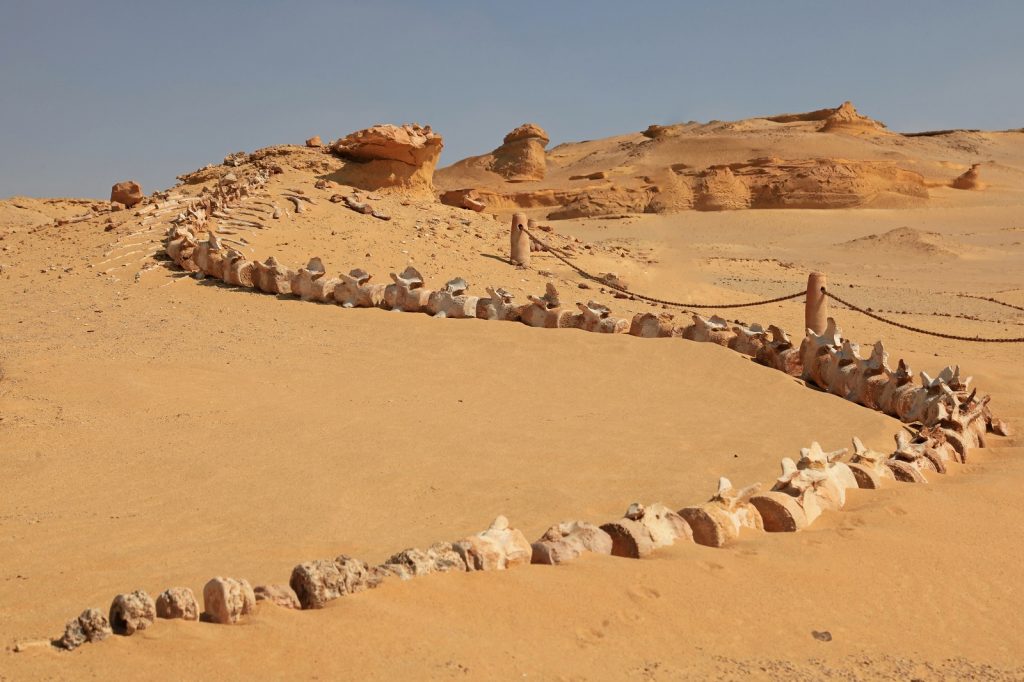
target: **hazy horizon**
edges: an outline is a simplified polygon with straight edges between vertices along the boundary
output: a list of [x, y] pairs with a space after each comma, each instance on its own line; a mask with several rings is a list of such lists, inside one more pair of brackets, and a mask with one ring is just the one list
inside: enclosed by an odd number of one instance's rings
[[0, 195], [108, 197], [111, 184], [130, 178], [141, 182], [146, 193], [175, 184], [175, 176], [220, 160], [229, 153], [320, 136], [326, 141], [379, 122], [429, 124], [445, 138], [441, 166], [497, 147], [506, 132], [527, 120], [544, 126], [555, 144], [643, 130], [648, 124], [733, 119], [817, 109], [852, 100], [859, 110], [900, 131], [952, 128], [1006, 129], [1024, 127], [1024, 91], [1019, 87], [1024, 48], [1016, 34], [1024, 21], [1024, 3], [859, 3], [852, 14], [848, 5], [803, 2], [694, 4], [650, 3], [625, 9], [621, 3], [553, 4], [522, 2], [511, 5], [440, 1], [423, 10], [413, 3], [281, 2], [164, 3], [44, 2], [2, 4], [0, 90], [5, 95], [0, 131]]

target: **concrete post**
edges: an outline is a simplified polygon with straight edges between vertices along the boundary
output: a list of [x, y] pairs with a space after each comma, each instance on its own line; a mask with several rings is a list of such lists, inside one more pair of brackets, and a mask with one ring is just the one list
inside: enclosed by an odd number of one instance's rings
[[826, 274], [818, 272], [811, 272], [808, 279], [805, 309], [805, 327], [820, 335], [826, 330], [828, 314], [828, 299], [821, 291], [827, 284]]
[[527, 219], [524, 213], [516, 213], [512, 216], [511, 229], [511, 261], [515, 264], [527, 267], [530, 265], [530, 240], [528, 236], [521, 228], [527, 227]]

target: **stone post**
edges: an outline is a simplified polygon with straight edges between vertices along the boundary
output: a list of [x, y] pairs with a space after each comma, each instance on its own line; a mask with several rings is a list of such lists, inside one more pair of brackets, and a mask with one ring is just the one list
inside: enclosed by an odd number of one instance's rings
[[821, 291], [827, 284], [826, 274], [818, 272], [811, 272], [808, 279], [805, 308], [805, 327], [820, 335], [826, 330], [828, 313], [828, 299]]
[[528, 236], [522, 228], [527, 227], [527, 219], [524, 213], [516, 213], [512, 216], [511, 231], [511, 260], [514, 264], [526, 267], [530, 266], [530, 240]]

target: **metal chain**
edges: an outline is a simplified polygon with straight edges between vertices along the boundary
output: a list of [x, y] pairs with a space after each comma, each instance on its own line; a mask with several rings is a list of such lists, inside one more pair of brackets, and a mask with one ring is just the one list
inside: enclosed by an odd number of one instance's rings
[[905, 330], [941, 338], [960, 341], [992, 343], [1024, 343], [1024, 337], [1018, 338], [996, 338], [966, 337], [931, 331], [903, 324], [880, 316], [846, 301], [822, 287], [821, 291], [824, 295], [853, 310], [879, 321]]
[[957, 294], [958, 297], [980, 300], [996, 304], [1020, 311], [1024, 311], [1024, 307], [1008, 303], [989, 297], [966, 294]]
[[760, 306], [793, 299], [804, 296], [807, 292], [803, 291], [771, 299], [745, 303], [733, 304], [707, 304], [685, 303], [666, 300], [640, 294], [630, 291], [626, 288], [609, 282], [590, 273], [576, 265], [560, 250], [545, 243], [533, 235], [525, 227], [519, 228], [535, 243], [544, 250], [550, 253], [581, 276], [637, 299], [651, 303], [688, 309], [727, 309]]

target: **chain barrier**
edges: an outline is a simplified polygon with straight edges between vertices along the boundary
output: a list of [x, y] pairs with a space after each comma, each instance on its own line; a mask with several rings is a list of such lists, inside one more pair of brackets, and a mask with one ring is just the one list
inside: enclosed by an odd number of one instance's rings
[[677, 307], [687, 310], [692, 309], [727, 309], [760, 306], [798, 298], [807, 295], [804, 291], [771, 299], [752, 302], [733, 304], [707, 304], [685, 303], [660, 299], [630, 291], [626, 288], [607, 281], [590, 273], [573, 263], [564, 252], [543, 242], [528, 231], [525, 227], [519, 228], [535, 243], [545, 251], [549, 252], [566, 265], [583, 277], [636, 299], [655, 304]]
[[984, 301], [1003, 306], [1020, 311], [1024, 311], [1024, 307], [998, 300], [994, 298], [982, 296], [966, 294], [957, 294], [958, 297], [967, 298]]
[[[735, 304], [706, 304], [684, 303], [655, 298], [634, 292], [596, 276], [573, 263], [563, 251], [546, 243], [533, 235], [524, 227], [520, 227], [530, 240], [539, 246], [542, 250], [552, 254], [559, 260], [581, 276], [585, 278], [627, 295], [631, 298], [651, 303], [688, 309], [727, 309], [760, 306], [794, 299], [805, 296], [806, 292], [802, 291], [793, 294], [766, 300]], [[822, 287], [821, 292], [826, 296], [854, 311], [861, 313], [873, 319], [905, 330], [935, 337], [958, 341], [992, 343], [1024, 343], [1024, 337], [1016, 338], [992, 338], [960, 336], [927, 330], [898, 322], [881, 316], [844, 300]], [[986, 297], [959, 294], [963, 297], [979, 299], [1024, 311], [1024, 308]]]
[[846, 301], [822, 287], [821, 292], [825, 295], [850, 309], [863, 314], [876, 320], [905, 330], [945, 339], [970, 342], [997, 343], [1024, 343], [1024, 337], [1016, 338], [991, 338], [958, 336], [927, 330], [897, 322], [880, 316]]

